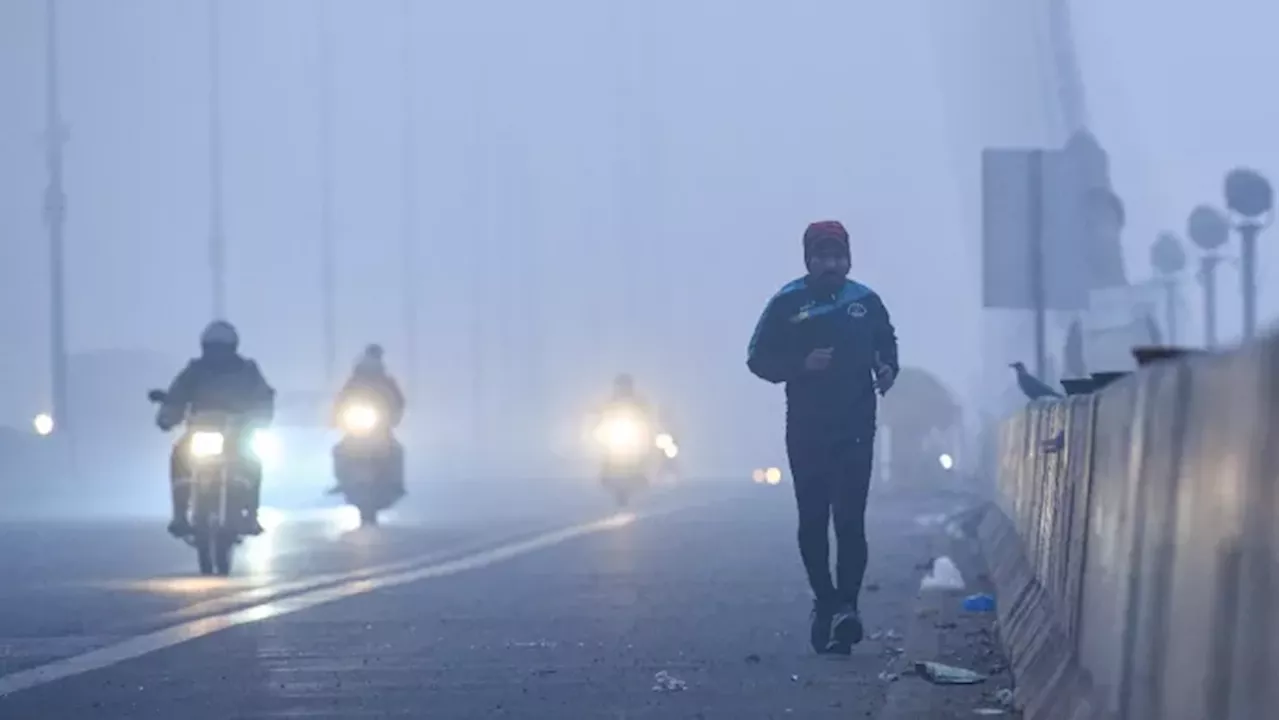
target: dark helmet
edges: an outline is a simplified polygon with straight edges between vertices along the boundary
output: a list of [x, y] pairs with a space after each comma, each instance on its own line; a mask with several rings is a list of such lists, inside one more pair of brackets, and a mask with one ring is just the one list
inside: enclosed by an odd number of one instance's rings
[[238, 333], [234, 326], [225, 320], [215, 320], [207, 325], [201, 334], [200, 341], [202, 348], [210, 348], [227, 349], [234, 352], [238, 348], [239, 338]]
[[622, 394], [631, 394], [634, 390], [634, 378], [629, 374], [623, 373], [616, 376], [613, 383], [615, 392]]
[[376, 375], [385, 374], [386, 370], [384, 362], [384, 348], [379, 344], [373, 343], [367, 345], [363, 353], [356, 363], [355, 373], [363, 375]]

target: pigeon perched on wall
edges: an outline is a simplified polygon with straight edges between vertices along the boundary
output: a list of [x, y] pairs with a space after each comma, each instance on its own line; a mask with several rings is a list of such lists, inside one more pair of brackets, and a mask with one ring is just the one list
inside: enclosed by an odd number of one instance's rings
[[1016, 374], [1018, 387], [1028, 399], [1033, 400], [1050, 397], [1061, 398], [1060, 394], [1030, 373], [1022, 362], [1015, 362], [1010, 364]]

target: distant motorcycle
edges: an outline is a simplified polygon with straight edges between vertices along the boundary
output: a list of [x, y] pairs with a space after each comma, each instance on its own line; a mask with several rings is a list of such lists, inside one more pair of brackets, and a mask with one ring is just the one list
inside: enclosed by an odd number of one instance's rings
[[379, 513], [390, 507], [403, 496], [401, 457], [388, 418], [376, 403], [358, 399], [347, 401], [339, 410], [338, 423], [344, 435], [334, 449], [334, 473], [338, 483], [335, 491], [343, 494], [348, 504], [358, 508], [362, 527], [377, 525]]
[[635, 494], [648, 488], [658, 474], [674, 473], [673, 461], [679, 451], [673, 437], [665, 433], [656, 433], [644, 417], [632, 409], [623, 407], [607, 410], [595, 430], [595, 437], [603, 452], [601, 483], [613, 496], [619, 507], [627, 507]]
[[[272, 441], [269, 431], [246, 421], [243, 417], [225, 413], [201, 413], [190, 416], [186, 422], [187, 431], [179, 451], [187, 454], [191, 471], [191, 522], [193, 534], [182, 539], [196, 549], [199, 570], [204, 575], [229, 575], [232, 565], [233, 548], [242, 541], [247, 499], [252, 491], [252, 479], [246, 467], [257, 463]], [[162, 390], [151, 390], [148, 395], [150, 402], [163, 404], [168, 396]]]

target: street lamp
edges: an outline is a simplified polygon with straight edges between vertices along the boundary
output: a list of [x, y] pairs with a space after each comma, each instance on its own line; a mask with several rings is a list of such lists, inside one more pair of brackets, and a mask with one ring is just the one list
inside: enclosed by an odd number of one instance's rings
[[44, 217], [49, 232], [50, 316], [50, 338], [52, 405], [52, 414], [61, 420], [68, 417], [68, 357], [66, 339], [66, 297], [64, 247], [66, 212], [66, 195], [63, 184], [64, 146], [68, 138], [68, 131], [61, 114], [60, 98], [57, 5], [56, 0], [46, 0], [46, 107], [45, 150], [48, 178], [44, 200]]
[[1199, 277], [1204, 293], [1204, 316], [1205, 344], [1208, 349], [1217, 345], [1216, 317], [1216, 267], [1224, 259], [1216, 252], [1229, 241], [1230, 226], [1226, 217], [1217, 209], [1208, 205], [1199, 205], [1191, 212], [1187, 222], [1187, 233], [1192, 242], [1204, 251], [1200, 264]]
[[418, 371], [417, 319], [414, 289], [418, 271], [416, 245], [418, 233], [416, 206], [418, 184], [416, 171], [417, 151], [416, 117], [414, 98], [415, 78], [413, 48], [413, 0], [402, 0], [401, 12], [402, 16], [402, 120], [401, 179], [403, 195], [403, 210], [401, 254], [402, 274], [402, 310], [405, 336], [406, 392], [412, 397]]
[[226, 318], [225, 237], [223, 210], [223, 197], [221, 77], [221, 48], [219, 0], [208, 0], [208, 75], [209, 89], [208, 107], [209, 155], [209, 257], [212, 291], [212, 309], [214, 318], [222, 319]]
[[319, 37], [319, 145], [318, 150], [320, 170], [321, 306], [325, 381], [327, 385], [334, 382], [336, 375], [337, 353], [337, 333], [335, 287], [335, 246], [333, 212], [333, 117], [332, 90], [333, 76], [332, 67], [333, 43], [329, 16], [330, 10], [327, 0], [319, 0], [314, 4]]
[[1253, 337], [1256, 324], [1256, 264], [1257, 240], [1261, 230], [1273, 221], [1274, 190], [1269, 181], [1256, 171], [1246, 168], [1235, 168], [1226, 175], [1224, 183], [1224, 193], [1228, 208], [1234, 216], [1235, 228], [1240, 234], [1242, 245], [1241, 261], [1243, 306], [1243, 335], [1245, 339]]
[[32, 422], [33, 428], [38, 435], [43, 436], [49, 436], [55, 430], [55, 423], [52, 416], [46, 413], [41, 413], [36, 415]]
[[1166, 330], [1169, 345], [1175, 345], [1177, 341], [1177, 291], [1180, 280], [1178, 276], [1185, 268], [1187, 263], [1186, 254], [1178, 237], [1170, 232], [1162, 232], [1151, 247], [1151, 265], [1161, 276], [1159, 281], [1163, 286], [1165, 293], [1166, 315]]

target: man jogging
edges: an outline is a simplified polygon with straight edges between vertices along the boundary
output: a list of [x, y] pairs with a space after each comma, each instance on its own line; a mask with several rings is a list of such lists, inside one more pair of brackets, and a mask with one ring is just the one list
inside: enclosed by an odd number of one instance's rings
[[[798, 539], [803, 562], [815, 597], [811, 621], [811, 642], [816, 652], [847, 653], [862, 639], [863, 629], [858, 610], [858, 598], [867, 562], [865, 514], [871, 474], [877, 398], [891, 388], [899, 368], [895, 331], [883, 302], [874, 291], [848, 279], [851, 263], [848, 232], [838, 221], [810, 224], [802, 238], [807, 275], [784, 286], [767, 304], [749, 345], [748, 367], [755, 375], [771, 383], [785, 383], [787, 401], [786, 440], [799, 516]], [[833, 518], [837, 542], [836, 582], [832, 583], [827, 532]]]

